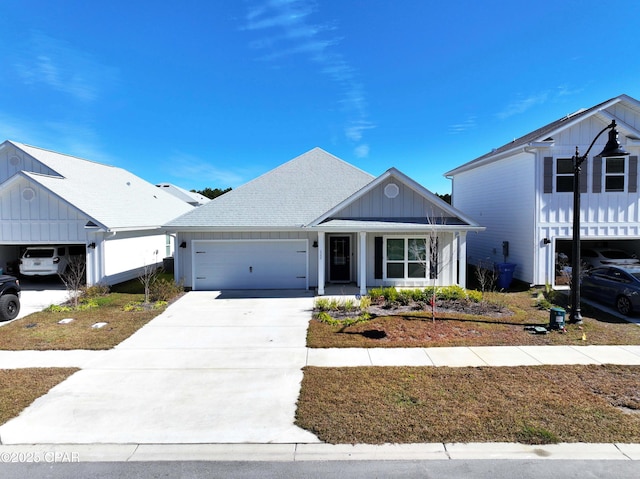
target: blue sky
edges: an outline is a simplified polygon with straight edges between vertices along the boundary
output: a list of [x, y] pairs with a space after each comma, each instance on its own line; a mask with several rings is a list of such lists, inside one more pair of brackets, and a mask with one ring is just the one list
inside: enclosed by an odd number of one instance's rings
[[436, 193], [448, 193], [451, 185], [444, 172], [563, 116], [624, 93], [640, 100], [640, 64], [637, 60], [639, 1], [543, 0], [217, 0], [146, 1], [140, 0], [0, 0], [0, 59], [0, 140], [9, 139], [126, 168], [152, 183], [170, 182], [187, 189], [235, 187], [317, 146], [377, 176], [393, 165]]

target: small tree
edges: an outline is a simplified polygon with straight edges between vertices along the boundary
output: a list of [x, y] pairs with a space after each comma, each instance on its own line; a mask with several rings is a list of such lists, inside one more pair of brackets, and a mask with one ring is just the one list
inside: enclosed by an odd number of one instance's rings
[[73, 302], [74, 308], [77, 308], [79, 301], [81, 288], [86, 282], [86, 258], [81, 255], [76, 256], [71, 256], [68, 264], [64, 272], [59, 274], [59, 276], [64, 284], [69, 295], [69, 299]]
[[156, 281], [160, 271], [157, 266], [157, 262], [158, 250], [155, 250], [153, 254], [155, 261], [151, 264], [145, 264], [141, 274], [138, 278], [143, 286], [144, 290], [144, 303], [147, 304], [150, 302], [150, 295], [151, 285]]

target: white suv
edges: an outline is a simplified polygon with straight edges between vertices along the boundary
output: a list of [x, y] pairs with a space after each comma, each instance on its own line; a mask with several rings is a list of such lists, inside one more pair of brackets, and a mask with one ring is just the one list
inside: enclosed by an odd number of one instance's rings
[[20, 260], [19, 270], [22, 275], [30, 276], [53, 275], [64, 273], [69, 263], [71, 256], [81, 255], [78, 247], [74, 246], [38, 246], [36, 247], [27, 247]]

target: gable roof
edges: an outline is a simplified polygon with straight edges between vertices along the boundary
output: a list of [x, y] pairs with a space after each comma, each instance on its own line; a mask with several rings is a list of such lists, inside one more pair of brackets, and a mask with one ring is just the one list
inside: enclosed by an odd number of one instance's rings
[[373, 180], [373, 176], [316, 147], [253, 180], [166, 224], [167, 228], [191, 229], [268, 229], [297, 228], [307, 225], [326, 211], [345, 199]]
[[620, 95], [596, 105], [588, 109], [582, 109], [548, 124], [508, 143], [456, 168], [445, 173], [444, 176], [452, 176], [462, 172], [467, 171], [488, 163], [529, 146], [536, 146], [533, 144], [545, 142], [551, 144], [553, 136], [559, 132], [576, 124], [591, 116], [598, 115], [602, 115], [607, 122], [613, 117], [603, 111], [618, 103], [623, 102], [627, 105], [636, 109], [640, 109], [640, 103], [636, 100], [626, 95]]
[[123, 230], [150, 229], [157, 228], [171, 219], [193, 209], [193, 207], [156, 187], [126, 170], [12, 141], [6, 141], [2, 145], [11, 144], [51, 170], [52, 174], [45, 174], [22, 170], [17, 174], [46, 189], [92, 219], [96, 225], [110, 231]]

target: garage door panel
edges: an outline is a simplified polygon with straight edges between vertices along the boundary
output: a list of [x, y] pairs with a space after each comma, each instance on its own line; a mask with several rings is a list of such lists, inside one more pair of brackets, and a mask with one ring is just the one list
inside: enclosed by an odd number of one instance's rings
[[308, 285], [307, 280], [307, 240], [271, 240], [249, 241], [204, 241], [196, 243], [194, 249], [194, 289], [306, 289]]

